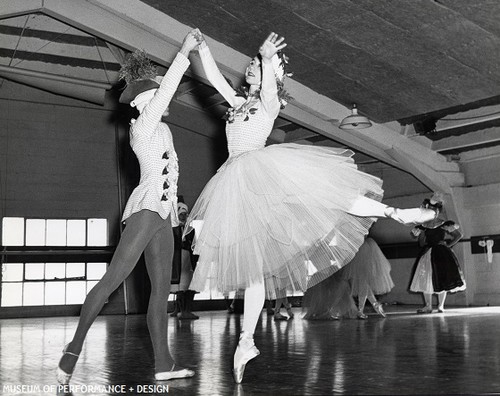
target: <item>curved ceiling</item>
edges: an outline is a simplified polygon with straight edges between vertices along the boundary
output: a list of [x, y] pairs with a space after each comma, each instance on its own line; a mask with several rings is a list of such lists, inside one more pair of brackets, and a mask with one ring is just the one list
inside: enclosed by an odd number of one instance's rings
[[[223, 73], [235, 82], [242, 77], [243, 66], [271, 30], [286, 37], [293, 77], [285, 82], [294, 99], [277, 121], [272, 137], [276, 141], [298, 141], [308, 144], [347, 146], [357, 151], [360, 161], [369, 164], [383, 163], [411, 173], [431, 189], [447, 190], [465, 184], [456, 157], [465, 151], [486, 149], [500, 151], [500, 98], [498, 88], [500, 80], [500, 26], [500, 2], [493, 0], [416, 0], [412, 1], [382, 0], [291, 1], [283, 0], [264, 0], [249, 2], [234, 0], [201, 1], [117, 0], [30, 0], [26, 1], [4, 0], [0, 12], [0, 76], [26, 84], [40, 84], [42, 79], [53, 81], [53, 87], [38, 86], [43, 89], [97, 103], [103, 102], [103, 93], [117, 84], [117, 72], [124, 55], [135, 48], [144, 48], [160, 66], [167, 68], [189, 27], [199, 27], [206, 36]], [[224, 101], [207, 83], [194, 58], [193, 69], [184, 79], [177, 98], [179, 103], [204, 110], [225, 106]], [[356, 103], [361, 113], [375, 121], [370, 130], [345, 132], [338, 128], [339, 120], [348, 115], [351, 103]]]

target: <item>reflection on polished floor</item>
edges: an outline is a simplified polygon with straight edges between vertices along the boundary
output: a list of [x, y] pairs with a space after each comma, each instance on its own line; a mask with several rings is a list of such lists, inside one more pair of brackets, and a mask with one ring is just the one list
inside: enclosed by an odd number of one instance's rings
[[[221, 311], [198, 312], [200, 319], [195, 321], [170, 320], [170, 336], [171, 351], [179, 364], [195, 368], [197, 375], [193, 378], [154, 383], [152, 352], [144, 315], [118, 315], [100, 316], [91, 329], [73, 377], [73, 395], [106, 394], [166, 394], [167, 387], [146, 385], [168, 385], [169, 395], [295, 395], [366, 394], [393, 395], [416, 394], [488, 394], [500, 392], [500, 307], [450, 308], [444, 313], [417, 315], [413, 306], [389, 306], [387, 319], [370, 313], [368, 320], [308, 321], [301, 318], [300, 308], [294, 308], [296, 314], [293, 320], [277, 322], [264, 311], [254, 339], [262, 354], [248, 364], [243, 382], [240, 386], [234, 384], [231, 375], [232, 356], [240, 329], [241, 316]], [[58, 318], [6, 319], [0, 321], [0, 394], [57, 394], [54, 372], [64, 344], [69, 341], [77, 323], [77, 317]]]

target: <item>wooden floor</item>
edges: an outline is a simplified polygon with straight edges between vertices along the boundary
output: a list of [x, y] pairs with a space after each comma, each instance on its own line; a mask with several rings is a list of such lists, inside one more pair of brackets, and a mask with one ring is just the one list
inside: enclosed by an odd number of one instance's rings
[[[500, 307], [450, 308], [444, 313], [417, 315], [413, 306], [390, 306], [385, 319], [370, 312], [367, 320], [346, 319], [339, 321], [309, 321], [302, 319], [300, 308], [294, 308], [295, 319], [276, 323], [264, 310], [254, 339], [262, 354], [248, 364], [243, 383], [235, 386], [231, 374], [232, 357], [240, 328], [241, 316], [223, 311], [199, 312], [200, 319], [195, 321], [171, 320], [169, 336], [172, 352], [178, 363], [196, 369], [195, 378], [154, 383], [152, 352], [144, 315], [100, 316], [91, 329], [73, 377], [71, 390], [74, 395], [161, 394], [178, 395], [293, 395], [368, 394], [389, 395], [428, 394], [491, 394], [500, 392]], [[64, 344], [71, 339], [78, 317], [34, 319], [5, 319], [0, 321], [0, 393], [8, 395], [22, 394], [41, 395], [64, 393], [56, 388], [54, 372]]]

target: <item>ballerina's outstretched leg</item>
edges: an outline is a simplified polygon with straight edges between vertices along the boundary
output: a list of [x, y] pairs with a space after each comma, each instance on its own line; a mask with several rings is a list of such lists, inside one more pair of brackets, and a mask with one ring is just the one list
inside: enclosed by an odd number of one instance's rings
[[420, 224], [432, 220], [437, 216], [437, 212], [431, 209], [419, 207], [420, 208], [410, 208], [406, 209], [394, 208], [367, 197], [361, 197], [356, 200], [348, 211], [350, 214], [361, 217], [367, 217], [390, 218], [402, 224]]

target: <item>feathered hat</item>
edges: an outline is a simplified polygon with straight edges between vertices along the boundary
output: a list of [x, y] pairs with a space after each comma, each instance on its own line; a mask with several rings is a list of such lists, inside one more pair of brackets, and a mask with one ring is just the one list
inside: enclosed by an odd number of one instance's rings
[[119, 99], [119, 102], [128, 104], [133, 101], [136, 96], [146, 91], [159, 88], [162, 77], [157, 75], [157, 68], [147, 56], [146, 52], [143, 50], [137, 50], [128, 55], [120, 70], [119, 75], [120, 80], [125, 80], [126, 86]]

